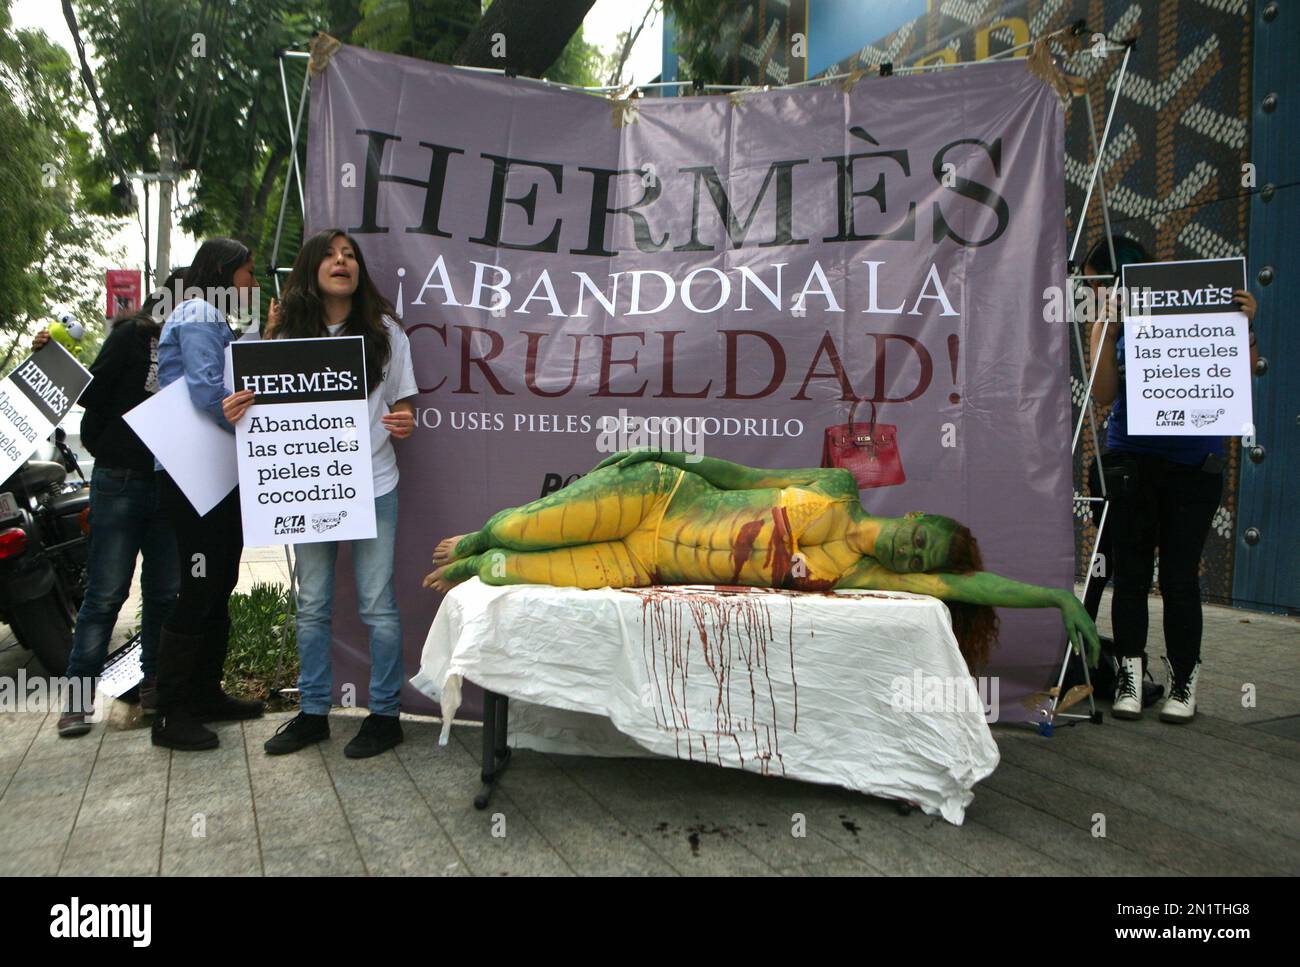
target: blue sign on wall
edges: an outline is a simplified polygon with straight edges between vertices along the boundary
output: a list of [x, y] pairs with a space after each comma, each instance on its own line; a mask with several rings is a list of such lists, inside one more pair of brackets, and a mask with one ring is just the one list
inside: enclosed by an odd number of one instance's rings
[[815, 76], [833, 64], [857, 52], [867, 45], [883, 38], [915, 18], [927, 13], [928, 0], [818, 0], [809, 0], [807, 22], [809, 43], [808, 50], [808, 76]]
[[[808, 0], [806, 25], [808, 66], [808, 77], [816, 76], [838, 61], [854, 54], [867, 45], [885, 37], [913, 19], [926, 13], [930, 0]], [[672, 16], [666, 16], [663, 29], [662, 81], [678, 80], [676, 37]], [[676, 92], [669, 88], [662, 93], [670, 96]]]

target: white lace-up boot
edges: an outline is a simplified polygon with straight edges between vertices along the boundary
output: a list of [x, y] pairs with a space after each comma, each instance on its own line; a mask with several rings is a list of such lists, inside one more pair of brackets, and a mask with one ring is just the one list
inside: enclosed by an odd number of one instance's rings
[[1169, 674], [1170, 689], [1169, 696], [1164, 703], [1159, 714], [1160, 721], [1176, 724], [1185, 724], [1194, 718], [1196, 711], [1196, 691], [1200, 665], [1199, 661], [1185, 680], [1177, 678], [1169, 661], [1166, 657], [1165, 664]]
[[1119, 658], [1119, 664], [1115, 694], [1112, 706], [1112, 715], [1117, 719], [1135, 720], [1140, 719], [1142, 714], [1142, 661], [1140, 657]]

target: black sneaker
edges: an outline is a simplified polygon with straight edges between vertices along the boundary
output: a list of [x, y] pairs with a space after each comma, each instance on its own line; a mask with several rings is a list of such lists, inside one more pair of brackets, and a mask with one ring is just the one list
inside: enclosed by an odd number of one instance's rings
[[356, 759], [376, 756], [400, 744], [404, 738], [398, 716], [370, 714], [363, 722], [356, 736], [345, 746], [344, 753], [346, 757]]
[[264, 745], [265, 752], [270, 755], [281, 755], [296, 752], [308, 746], [329, 738], [330, 734], [328, 716], [321, 714], [300, 713], [292, 719], [282, 725]]
[[247, 720], [260, 718], [264, 711], [264, 703], [257, 700], [241, 700], [218, 690], [216, 696], [195, 706], [195, 713], [202, 722], [218, 722]]

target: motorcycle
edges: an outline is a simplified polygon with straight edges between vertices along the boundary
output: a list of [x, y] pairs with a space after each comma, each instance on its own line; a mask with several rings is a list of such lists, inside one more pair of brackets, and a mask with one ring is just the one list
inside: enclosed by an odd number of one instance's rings
[[[85, 593], [89, 527], [89, 486], [67, 441], [62, 427], [55, 430], [56, 461], [29, 459], [0, 486], [0, 621], [8, 624], [19, 644], [33, 652], [50, 675], [64, 675], [72, 648], [72, 628]], [[67, 475], [75, 469], [80, 481], [67, 481]]]

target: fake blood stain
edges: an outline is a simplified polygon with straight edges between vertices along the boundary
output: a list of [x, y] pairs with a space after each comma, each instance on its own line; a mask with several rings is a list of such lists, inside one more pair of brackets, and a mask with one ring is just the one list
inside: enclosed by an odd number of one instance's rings
[[793, 546], [792, 533], [787, 512], [784, 507], [776, 507], [771, 510], [773, 521], [773, 531], [764, 565], [770, 569], [772, 587], [782, 587], [790, 576], [791, 563], [793, 558]]
[[[793, 603], [788, 601], [790, 616], [784, 649], [779, 645], [771, 611], [773, 593], [741, 588], [705, 592], [664, 588], [627, 590], [642, 597], [643, 656], [651, 687], [649, 698], [658, 728], [673, 732], [677, 756], [687, 758], [745, 767], [747, 758], [761, 774], [770, 774], [773, 761], [782, 774], [786, 773], [779, 745], [782, 729], [797, 733], [797, 689], [793, 652]], [[789, 683], [779, 680], [774, 687], [768, 656], [776, 657], [782, 649], [789, 655]], [[790, 694], [781, 704], [793, 708], [791, 723], [779, 722], [776, 689]], [[709, 720], [698, 721], [702, 710]]]
[[733, 545], [732, 558], [734, 569], [731, 579], [732, 584], [737, 584], [744, 565], [748, 560], [752, 552], [753, 546], [763, 526], [764, 522], [760, 519], [746, 523], [740, 528]]

